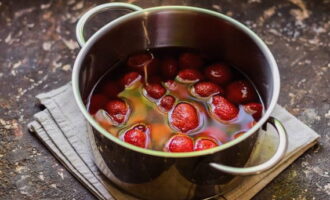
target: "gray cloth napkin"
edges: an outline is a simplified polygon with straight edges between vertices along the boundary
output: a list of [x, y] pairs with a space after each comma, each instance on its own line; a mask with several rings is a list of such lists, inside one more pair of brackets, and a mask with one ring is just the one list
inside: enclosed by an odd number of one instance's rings
[[[103, 162], [100, 158], [94, 157], [92, 151], [92, 147], [89, 138], [91, 129], [75, 103], [72, 91], [71, 82], [59, 88], [46, 93], [39, 94], [37, 97], [46, 109], [34, 115], [35, 121], [31, 122], [28, 126], [31, 132], [35, 133], [46, 146], [61, 163], [88, 189], [99, 199], [136, 199], [122, 193], [109, 183], [96, 166], [95, 161], [106, 168], [101, 169], [103, 173], [107, 173], [107, 169]], [[315, 144], [319, 135], [285, 110], [285, 109], [278, 105], [272, 115], [283, 122], [288, 134], [288, 149], [285, 158], [273, 169], [258, 175], [250, 176], [245, 177], [239, 186], [231, 191], [221, 196], [225, 199], [247, 199], [251, 198], [297, 158], [310, 147]], [[264, 161], [274, 153], [277, 143], [277, 137], [273, 132], [268, 131], [261, 134], [256, 147], [249, 161], [249, 166]]]

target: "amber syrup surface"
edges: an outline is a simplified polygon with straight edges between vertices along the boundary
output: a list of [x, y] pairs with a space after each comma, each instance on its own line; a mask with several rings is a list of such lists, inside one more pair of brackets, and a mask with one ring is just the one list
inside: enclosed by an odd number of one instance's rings
[[[159, 101], [148, 97], [143, 87], [154, 77], [150, 77], [145, 69], [141, 79], [119, 93], [117, 97], [126, 101], [130, 108], [130, 113], [127, 122], [119, 126], [100, 123], [109, 133], [117, 137], [124, 133], [135, 125], [141, 123], [148, 125], [150, 129], [150, 144], [148, 148], [162, 151], [166, 143], [171, 136], [179, 132], [169, 124], [170, 114], [173, 110], [165, 112], [159, 107]], [[194, 97], [191, 93], [191, 89], [195, 83], [181, 83], [174, 79], [177, 86], [174, 90], [166, 87], [165, 80], [160, 83], [166, 88], [166, 94], [170, 94], [176, 98], [175, 104], [182, 102], [189, 102], [197, 108], [202, 123], [197, 129], [187, 134], [194, 139], [205, 136], [210, 136], [218, 140], [219, 145], [235, 139], [234, 135], [241, 132], [245, 132], [252, 127], [255, 121], [251, 114], [247, 113], [242, 105], [238, 105], [239, 113], [235, 119], [227, 121], [223, 121], [215, 120], [208, 104], [208, 100]], [[116, 67], [103, 76], [95, 87], [90, 96], [97, 94], [101, 94], [106, 95], [102, 89], [105, 85], [112, 81], [116, 81], [126, 73], [132, 70], [125, 64], [126, 60], [118, 63]], [[159, 59], [170, 56], [177, 58], [182, 52], [191, 51], [191, 49], [177, 48], [163, 48], [161, 49], [153, 49], [148, 51], [155, 57]], [[244, 74], [232, 67], [232, 71], [234, 75], [233, 81], [243, 79], [248, 80]], [[206, 58], [205, 66], [211, 64], [214, 60]], [[262, 103], [258, 94], [258, 98], [255, 102]], [[87, 106], [91, 105], [88, 102]]]

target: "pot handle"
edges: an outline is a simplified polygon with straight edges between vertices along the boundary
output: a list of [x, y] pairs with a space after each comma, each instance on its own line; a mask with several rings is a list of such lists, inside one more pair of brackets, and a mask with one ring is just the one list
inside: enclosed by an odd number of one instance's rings
[[81, 17], [78, 21], [77, 25], [76, 26], [76, 38], [78, 42], [81, 47], [85, 45], [86, 41], [84, 37], [84, 27], [87, 21], [92, 17], [97, 14], [107, 10], [120, 10], [124, 9], [133, 11], [138, 11], [143, 10], [142, 8], [132, 4], [124, 3], [106, 3], [97, 6], [89, 10], [81, 16]]
[[258, 174], [267, 170], [273, 167], [280, 162], [283, 157], [285, 154], [288, 142], [287, 138], [287, 134], [285, 129], [281, 122], [273, 117], [271, 117], [266, 121], [270, 124], [275, 128], [278, 134], [279, 138], [279, 143], [275, 154], [267, 161], [263, 163], [256, 166], [244, 168], [234, 167], [224, 165], [216, 163], [210, 163], [210, 166], [220, 171], [231, 174], [236, 175], [249, 175]]

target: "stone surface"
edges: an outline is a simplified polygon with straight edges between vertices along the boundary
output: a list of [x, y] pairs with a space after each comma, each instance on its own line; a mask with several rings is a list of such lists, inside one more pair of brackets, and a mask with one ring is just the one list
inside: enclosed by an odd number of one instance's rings
[[[79, 16], [90, 8], [106, 1], [99, 1], [61, 0], [57, 1], [43, 0], [26, 1], [22, 0], [11, 1], [0, 0], [0, 185], [0, 199], [95, 199], [85, 188], [80, 185], [45, 148], [36, 137], [27, 131], [26, 125], [40, 108], [34, 96], [41, 92], [45, 92], [58, 87], [70, 80], [72, 66], [79, 49], [78, 45], [75, 40], [75, 25]], [[282, 85], [279, 103], [321, 135], [320, 143], [301, 157], [258, 194], [254, 199], [330, 199], [330, 174], [329, 170], [330, 162], [329, 156], [330, 144], [330, 100], [329, 96], [330, 62], [330, 1], [284, 0], [272, 1], [260, 0], [234, 1], [226, 0], [222, 1], [208, 0], [201, 1], [187, 0], [130, 0], [130, 2], [143, 7], [149, 7], [163, 5], [190, 5], [211, 9], [231, 16], [251, 28], [267, 43], [274, 55], [280, 68]]]

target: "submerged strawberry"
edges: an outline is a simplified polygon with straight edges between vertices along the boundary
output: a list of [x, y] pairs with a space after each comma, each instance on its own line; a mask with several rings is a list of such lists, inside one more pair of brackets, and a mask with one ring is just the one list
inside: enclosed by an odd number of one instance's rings
[[157, 83], [150, 83], [146, 85], [145, 88], [146, 91], [149, 96], [155, 99], [158, 99], [162, 97], [166, 92], [166, 90], [161, 84]]
[[198, 82], [193, 86], [194, 90], [195, 93], [201, 97], [208, 97], [212, 95], [218, 94], [222, 95], [224, 94], [224, 90], [219, 86], [218, 85], [211, 82]]
[[194, 69], [184, 69], [180, 71], [179, 72], [177, 76], [177, 80], [181, 82], [188, 83], [196, 82], [200, 80], [201, 80], [202, 76], [199, 72], [200, 71], [198, 71]]
[[106, 110], [110, 116], [113, 120], [120, 124], [124, 122], [126, 119], [129, 112], [129, 110], [128, 106], [125, 101], [124, 101], [120, 99], [115, 99], [109, 101], [106, 106]]
[[193, 151], [193, 146], [194, 148], [193, 141], [189, 136], [182, 134], [177, 134], [170, 138], [166, 145], [164, 150], [170, 152], [189, 152]]
[[226, 97], [232, 102], [236, 104], [248, 103], [256, 99], [256, 94], [254, 89], [250, 83], [248, 81], [244, 80], [241, 80], [233, 82], [226, 87]]
[[158, 66], [159, 62], [158, 59], [154, 58], [152, 54], [148, 53], [139, 53], [141, 54], [136, 54], [129, 57], [127, 61], [127, 65], [132, 68], [132, 69], [137, 70], [143, 74], [147, 71], [147, 75], [150, 75], [156, 73]]
[[199, 151], [208, 149], [213, 148], [219, 145], [216, 142], [213, 138], [203, 137], [202, 138], [198, 138], [195, 142], [194, 149], [194, 151]]
[[120, 81], [111, 80], [109, 82], [108, 80], [102, 88], [102, 93], [106, 95], [107, 97], [112, 98], [116, 98], [119, 93], [124, 90], [124, 85], [119, 82]]
[[104, 108], [104, 107], [108, 100], [106, 96], [100, 94], [96, 94], [91, 97], [89, 108], [89, 112], [92, 114], [95, 114], [98, 110]]
[[131, 129], [124, 133], [123, 140], [124, 141], [128, 143], [142, 148], [146, 148], [147, 146], [148, 140], [148, 136], [144, 131], [137, 129]]
[[251, 114], [256, 121], [258, 121], [261, 117], [263, 108], [261, 104], [259, 103], [252, 102], [254, 103], [249, 103], [244, 105], [244, 109], [247, 113]]
[[127, 65], [130, 67], [137, 68], [143, 68], [144, 65], [149, 62], [153, 59], [153, 56], [151, 54], [147, 53], [138, 53], [140, 54], [136, 54], [129, 57], [127, 61]]
[[223, 64], [217, 63], [218, 64], [214, 64], [206, 68], [205, 73], [206, 78], [215, 83], [220, 84], [225, 84], [229, 82], [232, 78], [232, 74], [231, 70], [228, 66]]
[[171, 79], [175, 77], [177, 73], [178, 69], [178, 62], [173, 58], [165, 58], [161, 63], [161, 70], [162, 74], [165, 79]]
[[244, 134], [246, 132], [239, 132], [233, 135], [234, 140], [235, 139], [236, 139]]
[[203, 61], [200, 55], [193, 53], [184, 53], [180, 55], [179, 60], [179, 65], [181, 69], [186, 69], [188, 68], [193, 69], [197, 69], [203, 66]]
[[228, 121], [233, 119], [237, 117], [239, 111], [237, 107], [222, 96], [217, 95], [212, 97], [212, 102], [211, 100], [212, 108], [212, 112], [222, 121]]
[[163, 97], [160, 102], [160, 106], [161, 106], [163, 110], [167, 111], [171, 110], [175, 102], [175, 98], [174, 97], [170, 95], [167, 95]]
[[122, 84], [126, 87], [128, 87], [135, 83], [137, 81], [141, 79], [141, 75], [137, 72], [130, 72], [126, 74], [125, 74], [122, 79]]
[[197, 110], [195, 107], [188, 103], [178, 103], [172, 112], [169, 120], [172, 126], [184, 133], [195, 129], [199, 126], [199, 118]]
[[176, 84], [178, 83], [173, 80], [167, 80], [164, 84], [166, 88], [172, 91], [176, 90], [178, 85]]

